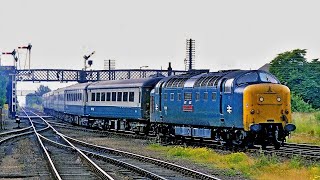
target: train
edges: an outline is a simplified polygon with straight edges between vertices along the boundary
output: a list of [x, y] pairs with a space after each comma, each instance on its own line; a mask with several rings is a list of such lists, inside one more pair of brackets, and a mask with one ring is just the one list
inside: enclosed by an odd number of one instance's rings
[[260, 70], [224, 70], [224, 71], [200, 73], [193, 72], [165, 77], [161, 76], [154, 76], [149, 78], [116, 80], [81, 83], [58, 89], [43, 95], [43, 102], [44, 112], [54, 116], [82, 126], [96, 127], [104, 130], [128, 132], [143, 134], [151, 134], [161, 138], [180, 139], [195, 139], [218, 142], [231, 146], [250, 147], [259, 145], [263, 148], [270, 146], [279, 149], [284, 143], [291, 132], [297, 128], [292, 122], [290, 91], [288, 87], [281, 84], [277, 78], [268, 72]]

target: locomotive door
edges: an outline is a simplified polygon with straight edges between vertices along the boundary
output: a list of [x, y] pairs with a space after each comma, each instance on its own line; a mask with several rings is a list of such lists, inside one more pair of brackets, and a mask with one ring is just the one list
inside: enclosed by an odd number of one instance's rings
[[163, 117], [162, 113], [163, 103], [161, 97], [162, 99], [162, 86], [164, 82], [160, 82], [156, 85], [154, 94], [151, 96], [153, 96], [152, 99], [153, 102], [150, 103], [152, 103], [151, 116], [152, 120], [156, 121], [157, 122], [163, 122]]
[[232, 101], [232, 90], [233, 80], [235, 79], [223, 79], [220, 85], [220, 115], [221, 125], [226, 125], [226, 123], [231, 121], [232, 115], [233, 102]]

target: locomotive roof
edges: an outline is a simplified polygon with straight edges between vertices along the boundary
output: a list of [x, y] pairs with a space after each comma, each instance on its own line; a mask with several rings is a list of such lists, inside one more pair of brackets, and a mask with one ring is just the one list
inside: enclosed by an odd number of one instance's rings
[[161, 78], [157, 77], [158, 78], [150, 78], [132, 79], [118, 80], [102, 81], [98, 81], [90, 84], [87, 88], [90, 89], [110, 88], [120, 88], [139, 87], [153, 87], [158, 81], [162, 79], [162, 76]]
[[163, 81], [165, 81], [164, 87], [170, 88], [181, 87], [189, 88], [196, 87], [217, 87], [219, 82], [223, 78], [235, 78], [241, 75], [251, 71], [258, 71], [256, 70], [225, 70], [223, 71], [213, 72], [198, 74], [188, 74], [173, 76], [169, 78], [164, 79]]

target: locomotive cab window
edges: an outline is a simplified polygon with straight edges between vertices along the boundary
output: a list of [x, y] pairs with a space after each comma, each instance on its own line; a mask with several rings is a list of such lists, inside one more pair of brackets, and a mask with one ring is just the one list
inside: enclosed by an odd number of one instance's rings
[[263, 72], [261, 72], [259, 73], [260, 79], [263, 83], [264, 82], [276, 83], [277, 85], [279, 82], [279, 81], [271, 75]]
[[240, 77], [237, 81], [237, 85], [240, 86], [246, 84], [248, 84], [258, 82], [258, 74], [255, 72], [251, 72], [246, 74], [245, 74]]

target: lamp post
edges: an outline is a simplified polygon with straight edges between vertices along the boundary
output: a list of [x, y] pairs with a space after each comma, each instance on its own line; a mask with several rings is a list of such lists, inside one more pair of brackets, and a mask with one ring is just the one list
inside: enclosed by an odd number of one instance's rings
[[140, 69], [140, 77], [141, 79], [141, 74], [142, 68], [148, 68], [150, 66], [142, 66], [138, 69]]

